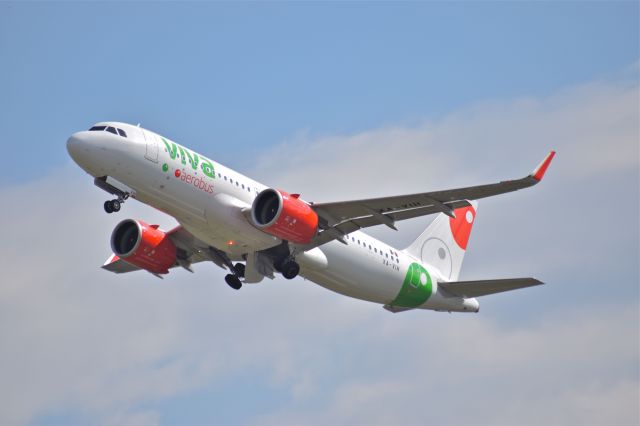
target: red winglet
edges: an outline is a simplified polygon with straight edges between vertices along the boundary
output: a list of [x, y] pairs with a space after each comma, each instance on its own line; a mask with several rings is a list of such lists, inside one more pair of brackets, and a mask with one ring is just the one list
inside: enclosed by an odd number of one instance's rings
[[546, 157], [543, 161], [534, 171], [532, 175], [534, 179], [538, 180], [536, 181], [541, 181], [547, 169], [555, 155], [556, 151], [551, 151]]

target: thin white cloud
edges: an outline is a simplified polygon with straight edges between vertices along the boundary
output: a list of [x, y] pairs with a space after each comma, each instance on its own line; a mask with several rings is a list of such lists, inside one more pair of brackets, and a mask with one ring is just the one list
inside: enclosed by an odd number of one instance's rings
[[[388, 321], [381, 316], [373, 320], [363, 339], [367, 345], [365, 367], [356, 366], [349, 377], [336, 384], [326, 404], [311, 411], [302, 403], [303, 409], [286, 411], [263, 417], [256, 424], [408, 424], [458, 424], [470, 422], [481, 425], [510, 424], [538, 425], [543, 424], [581, 424], [590, 425], [613, 424], [634, 424], [638, 409], [638, 381], [633, 376], [638, 353], [637, 340], [623, 334], [611, 335], [611, 330], [624, 328], [637, 319], [637, 312], [632, 307], [616, 313], [604, 308], [588, 318], [578, 311], [554, 313], [526, 329], [506, 329], [501, 325], [477, 319], [424, 317], [421, 313]], [[376, 365], [376, 369], [367, 369], [367, 364]], [[618, 365], [613, 367], [609, 363], [615, 359]]]

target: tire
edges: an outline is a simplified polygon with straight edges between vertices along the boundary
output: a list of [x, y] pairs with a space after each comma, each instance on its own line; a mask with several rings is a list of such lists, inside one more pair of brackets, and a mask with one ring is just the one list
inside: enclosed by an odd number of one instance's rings
[[245, 270], [246, 268], [244, 264], [240, 263], [236, 263], [234, 266], [235, 271], [237, 276], [243, 278], [245, 277]]
[[106, 213], [113, 213], [113, 210], [111, 205], [111, 201], [105, 201], [104, 205], [104, 209]]
[[292, 279], [296, 277], [298, 275], [300, 268], [296, 261], [291, 260], [286, 262], [282, 265], [282, 275], [287, 279]]
[[111, 203], [111, 208], [113, 212], [117, 212], [120, 211], [121, 207], [121, 203], [116, 199], [112, 200], [111, 199], [110, 205]]
[[239, 290], [242, 286], [242, 284], [237, 276], [230, 274], [229, 274], [225, 276], [225, 280], [228, 285], [235, 290]]

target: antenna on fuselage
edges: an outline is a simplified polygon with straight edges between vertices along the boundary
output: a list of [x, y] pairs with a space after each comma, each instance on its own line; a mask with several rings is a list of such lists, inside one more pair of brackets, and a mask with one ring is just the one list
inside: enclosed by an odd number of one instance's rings
[[140, 127], [140, 123], [139, 124], [138, 122], [137, 127]]

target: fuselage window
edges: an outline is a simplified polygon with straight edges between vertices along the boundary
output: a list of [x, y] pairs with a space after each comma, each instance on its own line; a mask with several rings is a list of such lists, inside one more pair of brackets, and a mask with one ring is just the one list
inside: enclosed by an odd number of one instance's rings
[[117, 133], [114, 127], [108, 126], [106, 129], [106, 131], [110, 132], [117, 135]]
[[374, 248], [375, 253], [377, 254], [378, 251], [377, 248]]
[[240, 182], [236, 181], [236, 186], [239, 187], [239, 183]]
[[218, 173], [218, 177], [221, 178], [221, 173]]
[[227, 181], [227, 176], [224, 176], [224, 180]]
[[387, 257], [389, 257], [387, 252], [386, 254], [385, 252], [385, 257], [389, 258]]
[[372, 248], [371, 245], [368, 246], [369, 250], [373, 249]]
[[243, 190], [244, 188], [245, 190], [245, 185], [244, 184], [241, 185]]
[[233, 180], [230, 178], [229, 180], [231, 184], [233, 184]]

